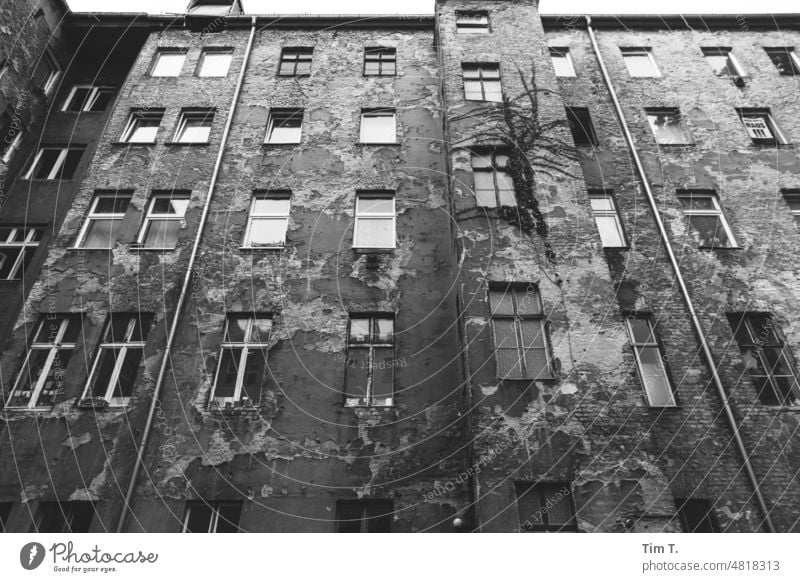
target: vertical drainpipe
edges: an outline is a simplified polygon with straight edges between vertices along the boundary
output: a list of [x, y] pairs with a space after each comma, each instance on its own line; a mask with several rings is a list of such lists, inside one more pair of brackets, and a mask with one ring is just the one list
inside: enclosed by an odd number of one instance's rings
[[250, 33], [234, 93], [223, 132], [220, 146], [216, 159], [194, 242], [192, 248], [183, 282], [168, 335], [146, 422], [138, 449], [137, 455], [116, 529], [118, 533], [123, 531], [149, 439], [166, 371], [171, 359], [171, 352], [183, 308], [188, 294], [200, 244], [209, 212], [212, 198], [218, 179], [225, 150], [244, 79], [256, 32], [256, 16], [252, 16]]
[[719, 373], [680, 270], [679, 264], [674, 253], [643, 166], [603, 59], [593, 30], [591, 16], [585, 15], [585, 20], [592, 47], [599, 64], [604, 81], [607, 87], [627, 143], [630, 150], [661, 238], [680, 289], [681, 294], [690, 314], [695, 333], [698, 339], [718, 395], [722, 403], [726, 419], [733, 436], [736, 447], [741, 457], [745, 471], [762, 514], [767, 531], [774, 533], [775, 529], [767, 506], [761, 492], [759, 482], [750, 463], [750, 455], [743, 441], [729, 402], [729, 398], [720, 378]]

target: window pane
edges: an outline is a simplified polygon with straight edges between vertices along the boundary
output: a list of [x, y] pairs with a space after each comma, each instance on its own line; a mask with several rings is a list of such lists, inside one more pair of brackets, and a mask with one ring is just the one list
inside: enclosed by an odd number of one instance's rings
[[74, 112], [78, 112], [82, 111], [84, 105], [93, 88], [90, 87], [80, 87], [75, 89], [74, 93], [72, 95], [70, 100], [65, 108], [65, 111]]
[[263, 349], [254, 349], [250, 348], [247, 353], [243, 378], [242, 392], [242, 396], [247, 396], [256, 405], [260, 402], [261, 388], [264, 383], [265, 376], [268, 372], [267, 361], [267, 350]]
[[375, 198], [359, 196], [357, 199], [357, 206], [356, 210], [359, 215], [367, 213], [374, 214], [379, 214], [394, 215], [394, 198]]
[[204, 77], [225, 77], [228, 73], [232, 58], [232, 54], [228, 52], [206, 52], [203, 57], [202, 65], [199, 72], [199, 76]]
[[670, 112], [658, 113], [648, 114], [648, 120], [654, 133], [657, 143], [666, 145], [691, 143], [692, 139], [683, 124], [679, 114]]
[[385, 502], [377, 502], [373, 501], [368, 503], [366, 507], [367, 513], [367, 520], [366, 529], [367, 533], [390, 533], [393, 519], [393, 505], [391, 501]]
[[350, 321], [350, 342], [367, 342], [370, 338], [370, 319], [366, 318], [352, 318]]
[[516, 206], [516, 198], [512, 179], [509, 173], [499, 171], [495, 171], [495, 177], [497, 184], [500, 206]]
[[184, 143], [204, 143], [208, 141], [210, 134], [210, 122], [199, 120], [187, 120], [178, 139], [179, 142]]
[[20, 279], [22, 275], [22, 270], [17, 267], [19, 255], [23, 253], [22, 249], [7, 248], [0, 251], [0, 280], [13, 280]]
[[595, 216], [595, 220], [601, 239], [602, 247], [624, 247], [625, 243], [619, 223], [618, 218], [611, 216]]
[[44, 370], [50, 351], [50, 350], [30, 350], [30, 355], [20, 371], [18, 379], [17, 389], [13, 392], [12, 397], [6, 402], [6, 406], [28, 406], [31, 397], [36, 384]]
[[546, 510], [549, 526], [572, 525], [573, 517], [570, 501], [570, 495], [565, 495], [557, 489], [553, 488], [547, 488], [549, 489], [546, 493], [548, 501], [550, 505], [549, 509], [545, 508]]
[[544, 522], [543, 512], [539, 500], [538, 491], [531, 484], [523, 483], [516, 483], [517, 507], [520, 522], [521, 530], [530, 530], [537, 526], [542, 526]]
[[658, 77], [659, 74], [651, 58], [648, 50], [634, 50], [624, 51], [624, 61], [631, 77]]
[[538, 348], [543, 349], [545, 345], [544, 327], [541, 319], [524, 319], [520, 321], [522, 336], [523, 347], [530, 348]]
[[495, 351], [497, 364], [497, 374], [499, 378], [523, 378], [521, 356], [517, 348], [509, 349], [499, 348]]
[[394, 248], [395, 245], [393, 227], [393, 219], [373, 218], [358, 218], [356, 224], [356, 239], [353, 244], [357, 248]]
[[393, 342], [394, 325], [394, 321], [391, 319], [377, 319], [375, 322], [375, 341], [383, 343]]
[[656, 342], [652, 329], [647, 319], [631, 317], [627, 319], [633, 338], [633, 343], [638, 344], [652, 344]]
[[705, 195], [690, 195], [688, 196], [679, 196], [679, 200], [686, 210], [716, 210], [716, 207], [711, 196]]
[[345, 388], [345, 393], [348, 398], [354, 398], [365, 399], [367, 396], [367, 391], [369, 372], [369, 349], [365, 348], [349, 348], [348, 351]]
[[186, 533], [208, 533], [211, 523], [213, 511], [211, 507], [204, 503], [192, 503], [190, 506], [186, 529]]
[[49, 369], [40, 393], [38, 400], [34, 405], [41, 406], [45, 406], [52, 405], [56, 394], [63, 385], [63, 380], [66, 368], [74, 350], [70, 349], [58, 350], [54, 359]]
[[128, 348], [121, 368], [118, 380], [113, 393], [113, 397], [128, 397], [133, 393], [139, 365], [143, 351], [141, 348]]
[[542, 308], [538, 293], [535, 287], [531, 286], [526, 289], [519, 289], [515, 291], [517, 306], [517, 312], [521, 315], [538, 315], [542, 313]]
[[239, 530], [238, 526], [241, 512], [241, 503], [218, 503], [218, 516], [216, 533], [237, 533]]
[[226, 348], [222, 350], [222, 358], [218, 377], [214, 393], [214, 398], [231, 398], [234, 396], [242, 350], [241, 348]]
[[179, 197], [170, 197], [161, 196], [154, 198], [150, 213], [172, 215], [183, 217], [189, 204], [189, 200], [187, 198]]
[[700, 216], [695, 215], [687, 217], [691, 226], [695, 231], [699, 239], [699, 245], [705, 247], [727, 247], [731, 246], [730, 242], [721, 221], [721, 216], [717, 215], [713, 216]]
[[135, 122], [135, 124], [127, 140], [128, 142], [135, 143], [153, 143], [156, 139], [159, 126], [157, 122], [154, 125], [151, 121], [145, 122], [140, 120]]
[[176, 246], [181, 225], [181, 221], [177, 220], [169, 220], [151, 219], [148, 223], [147, 231], [144, 238], [143, 245], [148, 248], [155, 248], [172, 249]]
[[465, 98], [468, 100], [483, 100], [483, 96], [482, 85], [480, 81], [471, 81], [465, 80], [464, 82]]
[[497, 196], [495, 191], [493, 174], [492, 172], [474, 171], [475, 189], [476, 201], [478, 206], [489, 207], [493, 208], [497, 206]]
[[339, 501], [337, 504], [337, 529], [339, 533], [360, 533], [362, 530], [362, 521], [364, 513], [363, 502], [357, 501]]
[[157, 56], [157, 60], [152, 72], [151, 75], [157, 77], [179, 76], [185, 59], [185, 54], [181, 53], [161, 53]]
[[493, 80], [489, 81], [484, 81], [484, 85], [485, 97], [486, 101], [495, 102], [502, 102], [502, 91], [501, 84], [499, 80]]
[[262, 317], [253, 319], [250, 335], [250, 343], [268, 343], [272, 327], [272, 319]]
[[82, 246], [92, 248], [113, 248], [118, 239], [122, 224], [122, 220], [118, 219], [92, 219], [89, 224], [84, 242]]
[[88, 104], [87, 110], [92, 112], [105, 111], [110, 104], [114, 95], [115, 91], [109, 88], [101, 88], [96, 91], [94, 101]]
[[102, 348], [99, 354], [99, 360], [90, 393], [93, 397], [105, 397], [110, 383], [112, 379], [113, 372], [120, 349]]
[[123, 214], [126, 210], [130, 201], [130, 197], [108, 197], [105, 196], [97, 198], [97, 202], [92, 211], [94, 213], [101, 213], [108, 214], [106, 213]]
[[373, 372], [372, 397], [375, 399], [393, 398], [394, 378], [394, 348], [375, 348], [372, 374]]
[[525, 359], [526, 371], [526, 377], [538, 379], [548, 379], [552, 377], [552, 373], [550, 371], [549, 360], [547, 352], [544, 348], [527, 348], [523, 350]]
[[675, 404], [675, 403], [663, 365], [661, 358], [660, 350], [655, 347], [643, 347], [635, 349], [638, 356], [642, 379], [650, 406], [670, 406]]
[[490, 291], [489, 295], [491, 311], [493, 315], [514, 315], [514, 308], [511, 288], [506, 290], [498, 290]]
[[290, 206], [290, 199], [287, 197], [256, 197], [253, 206], [253, 213], [260, 215], [285, 216], [289, 214]]
[[361, 131], [360, 141], [364, 143], [394, 143], [396, 140], [395, 113], [379, 114], [370, 114], [362, 114]]
[[590, 195], [590, 200], [592, 209], [596, 211], [613, 211], [615, 210], [613, 202], [610, 196], [596, 195]]
[[378, 75], [380, 71], [380, 65], [379, 61], [366, 60], [365, 65], [365, 75]]
[[248, 241], [245, 242], [246, 246], [281, 246], [285, 243], [288, 226], [288, 219], [282, 218], [253, 218], [251, 222]]
[[60, 149], [45, 149], [41, 151], [38, 163], [31, 178], [36, 179], [48, 179], [58, 160], [62, 152]]

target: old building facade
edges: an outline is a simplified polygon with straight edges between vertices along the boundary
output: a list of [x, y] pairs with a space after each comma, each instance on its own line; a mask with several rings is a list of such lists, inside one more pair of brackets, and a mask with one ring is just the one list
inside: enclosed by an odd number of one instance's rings
[[[273, 16], [244, 14], [239, 2], [192, 2], [181, 15], [77, 15], [54, 1], [41, 34], [14, 41], [12, 28], [0, 35], [1, 60], [14, 65], [0, 80], [11, 131], [26, 130], [3, 168], [5, 196], [0, 218], [4, 347], [0, 367], [4, 407], [0, 419], [0, 520], [7, 531], [397, 531], [797, 531], [800, 526], [797, 358], [800, 329], [791, 307], [800, 289], [792, 259], [799, 244], [800, 162], [796, 153], [800, 34], [797, 17], [542, 17], [534, 0], [439, 0], [431, 16]], [[29, 23], [38, 9], [18, 0], [7, 18]], [[45, 57], [54, 71], [33, 73]], [[19, 91], [32, 95], [29, 106], [19, 106]]]

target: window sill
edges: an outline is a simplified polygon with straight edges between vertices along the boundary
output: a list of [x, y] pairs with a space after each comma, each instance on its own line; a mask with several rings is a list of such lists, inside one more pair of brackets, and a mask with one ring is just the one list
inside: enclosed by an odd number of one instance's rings
[[350, 409], [364, 409], [387, 408], [392, 408], [395, 406], [393, 398], [376, 399], [370, 402], [365, 402], [365, 399], [357, 398], [347, 398], [344, 403], [344, 407]]
[[396, 251], [396, 247], [386, 248], [364, 248], [352, 247], [352, 251], [357, 254], [392, 254]]
[[67, 179], [57, 179], [59, 178], [49, 179], [31, 178], [27, 179], [23, 178], [18, 179], [24, 181], [35, 183], [52, 183], [57, 182], [61, 183], [66, 182], [71, 182], [75, 181], [71, 178]]
[[274, 251], [283, 251], [286, 245], [282, 244], [283, 245], [275, 245], [253, 246], [242, 246], [238, 247], [239, 251], [244, 252]]
[[397, 76], [397, 74], [388, 75], [378, 74], [368, 74], [364, 73], [363, 76], [369, 78], [392, 78]]
[[150, 252], [163, 253], [175, 251], [178, 247], [147, 247], [141, 246], [137, 243], [131, 243], [127, 246], [129, 246], [130, 250], [136, 252]]
[[173, 147], [180, 146], [206, 146], [211, 144], [207, 141], [205, 142], [185, 142], [169, 141], [164, 143], [164, 145]]
[[683, 408], [680, 404], [668, 405], [663, 405], [659, 406], [647, 404], [648, 409], [654, 411], [659, 410], [657, 411], [666, 410], [680, 410]]
[[690, 143], [672, 144], [668, 144], [660, 143], [656, 142], [657, 147], [661, 148], [672, 149], [689, 149], [696, 148], [697, 145], [696, 142]]
[[301, 145], [301, 142], [281, 143], [276, 143], [262, 142], [262, 147], [270, 148], [275, 147], [297, 146]]
[[602, 246], [603, 250], [608, 251], [616, 251], [614, 252], [625, 251], [630, 250], [631, 246]]
[[141, 147], [147, 147], [157, 145], [158, 142], [133, 142], [117, 141], [113, 141], [110, 145], [114, 147], [121, 147], [125, 146], [134, 147], [140, 146]]
[[24, 280], [20, 278], [18, 279], [0, 279], [0, 285], [4, 284], [5, 283], [19, 283], [23, 281]]
[[766, 149], [784, 149], [791, 150], [795, 149], [794, 144], [790, 143], [768, 142], [763, 142], [761, 143], [753, 141], [749, 146], [757, 150]]
[[736, 246], [734, 247], [724, 247], [702, 246], [698, 246], [697, 249], [707, 251], [738, 251], [743, 250], [743, 247]]
[[13, 406], [7, 406], [2, 408], [2, 411], [16, 414], [25, 413], [48, 413], [52, 410], [52, 406], [43, 407], [39, 406], [31, 408], [27, 407]]
[[393, 142], [357, 142], [357, 145], [362, 146], [398, 146], [403, 145], [399, 142], [395, 141]]
[[294, 78], [308, 78], [312, 75], [310, 74], [282, 74], [278, 73], [276, 76], [279, 78], [289, 79]]

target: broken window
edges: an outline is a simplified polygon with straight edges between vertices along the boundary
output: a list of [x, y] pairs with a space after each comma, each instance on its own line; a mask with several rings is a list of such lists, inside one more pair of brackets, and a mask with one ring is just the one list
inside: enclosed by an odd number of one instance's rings
[[52, 406], [62, 387], [66, 368], [77, 345], [81, 329], [81, 318], [77, 315], [53, 314], [42, 315], [37, 322], [28, 352], [10, 395], [5, 404], [6, 408], [22, 408], [29, 409]]
[[192, 109], [182, 109], [173, 141], [176, 143], [208, 143], [215, 114], [215, 109]]
[[12, 160], [21, 143], [22, 139], [24, 133], [20, 121], [14, 118], [7, 112], [2, 112], [0, 115], [0, 159], [7, 164]]
[[667, 373], [660, 345], [657, 339], [650, 316], [642, 314], [628, 317], [626, 319], [639, 374], [650, 407], [663, 407], [676, 406], [676, 402]]
[[176, 77], [180, 75], [186, 58], [186, 49], [182, 48], [159, 48], [156, 52], [150, 71], [150, 77]]
[[50, 48], [46, 48], [42, 54], [38, 63], [33, 73], [32, 78], [34, 84], [41, 88], [45, 95], [49, 95], [54, 88], [61, 74], [60, 66]]
[[784, 189], [782, 192], [785, 201], [790, 210], [790, 213], [796, 223], [800, 223], [800, 189]]
[[84, 533], [89, 532], [92, 521], [95, 515], [94, 503], [87, 501], [58, 501], [54, 502], [40, 502], [35, 523], [35, 533]]
[[702, 499], [684, 499], [676, 498], [675, 502], [678, 509], [678, 514], [683, 531], [687, 533], [716, 533], [720, 531], [713, 509], [712, 503], [708, 500]]
[[550, 47], [549, 50], [550, 55], [555, 71], [557, 77], [575, 77], [576, 73], [569, 49], [564, 47]]
[[787, 144], [788, 141], [775, 123], [773, 117], [768, 109], [736, 109], [746, 129], [749, 136], [755, 145], [776, 145]]
[[631, 77], [659, 77], [661, 76], [650, 48], [648, 47], [626, 47], [620, 49], [622, 53], [625, 64]]
[[238, 533], [242, 505], [242, 501], [216, 501], [212, 502], [200, 501], [187, 502], [183, 528], [183, 533]]
[[132, 143], [155, 143], [157, 135], [164, 113], [164, 109], [133, 109], [120, 139], [121, 142]]
[[689, 225], [696, 235], [700, 248], [735, 248], [737, 244], [720, 206], [717, 195], [713, 192], [679, 191], [678, 198], [682, 205]]
[[336, 506], [336, 516], [337, 532], [342, 533], [390, 533], [394, 514], [394, 508], [392, 500], [363, 499], [359, 500], [338, 500]]
[[395, 353], [394, 316], [390, 314], [368, 315], [351, 314], [349, 324], [345, 382], [345, 402], [347, 406], [393, 406]]
[[775, 48], [764, 48], [769, 57], [781, 75], [788, 76], [793, 76], [800, 75], [800, 57], [793, 47], [777, 47]]
[[462, 66], [465, 96], [466, 100], [497, 102], [502, 102], [502, 91], [499, 65], [495, 63], [471, 64], [465, 62]]
[[301, 140], [304, 109], [292, 108], [290, 109], [272, 109], [269, 114], [267, 132], [265, 144], [299, 144]]
[[364, 76], [394, 76], [396, 73], [396, 49], [387, 47], [370, 47], [365, 49]]
[[153, 321], [153, 315], [148, 313], [112, 313], [107, 317], [82, 400], [93, 406], [99, 405], [123, 406], [127, 404], [133, 392], [147, 337]]
[[745, 367], [754, 382], [760, 402], [767, 405], [793, 405], [800, 399], [800, 387], [791, 351], [785, 342], [772, 316], [766, 313], [745, 312], [729, 314], [728, 317], [736, 339], [745, 361]]
[[227, 77], [232, 60], [233, 49], [229, 48], [205, 48], [201, 55], [197, 71], [197, 76], [202, 77]]
[[356, 197], [355, 220], [353, 243], [353, 248], [360, 249], [392, 249], [396, 247], [395, 216], [395, 198], [393, 193], [385, 192], [358, 193]]
[[726, 77], [741, 77], [745, 76], [743, 69], [734, 56], [730, 48], [718, 47], [707, 47], [702, 49], [703, 54], [714, 72], [717, 76]]
[[538, 290], [535, 286], [492, 284], [489, 289], [489, 300], [493, 333], [497, 376], [501, 379], [553, 379], [550, 365], [550, 351], [542, 306]]
[[509, 158], [505, 153], [489, 152], [483, 155], [473, 154], [471, 159], [475, 188], [477, 206], [495, 208], [504, 206], [511, 207], [517, 206], [516, 197], [512, 178], [507, 169]]
[[684, 121], [679, 109], [675, 108], [648, 108], [646, 111], [647, 118], [657, 143], [661, 145], [676, 145], [693, 144], [694, 140], [689, 130]]
[[534, 483], [526, 482], [516, 482], [515, 487], [517, 508], [520, 522], [520, 531], [527, 532], [545, 531], [558, 532], [577, 532], [578, 528], [570, 484], [563, 482]]
[[488, 12], [484, 10], [476, 11], [468, 11], [456, 10], [456, 30], [460, 33], [472, 33], [485, 34], [489, 32], [489, 19]]
[[290, 213], [290, 192], [276, 191], [257, 193], [253, 196], [243, 246], [250, 248], [257, 248], [284, 247]]
[[623, 248], [627, 246], [621, 220], [615, 204], [614, 197], [610, 192], [602, 190], [591, 190], [589, 194], [593, 215], [599, 232], [603, 248]]
[[13, 504], [12, 502], [0, 502], [0, 533], [4, 533], [8, 531], [8, 527], [7, 525]]
[[133, 195], [129, 192], [96, 193], [90, 205], [89, 212], [76, 242], [76, 247], [86, 248], [107, 249], [113, 248], [117, 242], [124, 216]]
[[369, 110], [362, 110], [360, 130], [360, 142], [370, 144], [385, 144], [396, 143], [396, 114], [394, 109], [371, 109]]
[[52, 180], [71, 180], [81, 160], [84, 151], [84, 147], [42, 147], [35, 155], [30, 166], [23, 176], [23, 179]]
[[278, 74], [281, 76], [308, 76], [311, 72], [311, 68], [313, 51], [313, 47], [288, 47], [283, 49], [281, 54]]
[[44, 234], [44, 229], [19, 226], [6, 226], [0, 225], [0, 281], [7, 281], [22, 280], [25, 271], [41, 241]]
[[566, 107], [567, 117], [572, 135], [576, 146], [594, 146], [598, 145], [598, 141], [588, 108], [574, 107]]
[[262, 387], [270, 373], [267, 360], [270, 336], [273, 324], [272, 315], [248, 316], [235, 314], [227, 316], [211, 404], [224, 408], [259, 404]]
[[155, 193], [150, 201], [147, 213], [137, 242], [144, 248], [151, 249], [174, 249], [178, 241], [179, 231], [186, 226], [185, 215], [189, 205], [190, 194], [186, 192]]
[[62, 111], [69, 112], [94, 112], [105, 111], [111, 102], [115, 93], [115, 88], [110, 86], [77, 85], [72, 88], [62, 107]]

